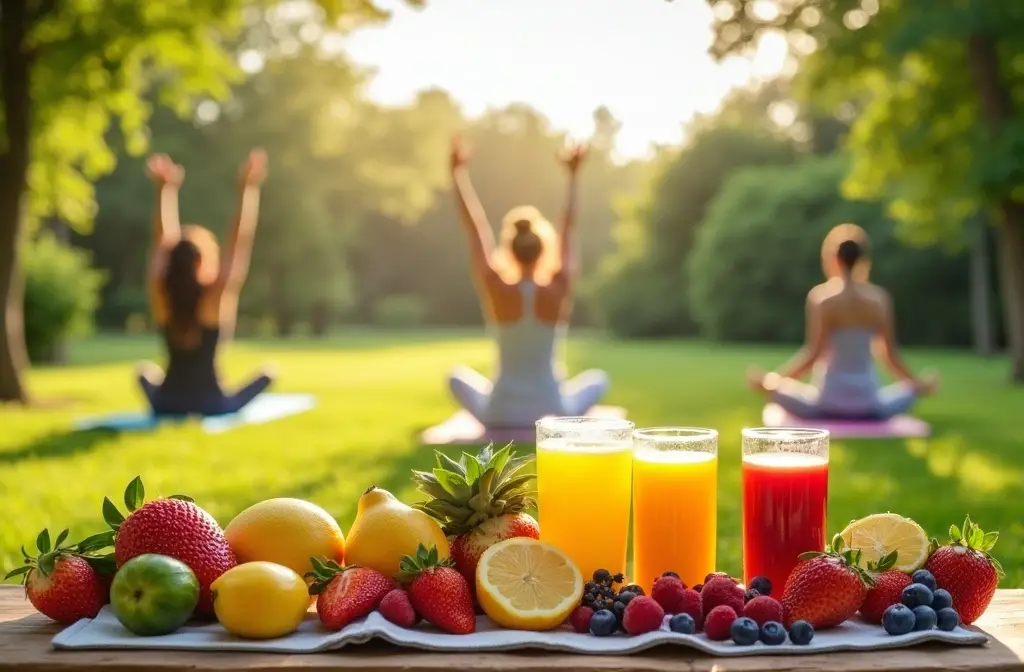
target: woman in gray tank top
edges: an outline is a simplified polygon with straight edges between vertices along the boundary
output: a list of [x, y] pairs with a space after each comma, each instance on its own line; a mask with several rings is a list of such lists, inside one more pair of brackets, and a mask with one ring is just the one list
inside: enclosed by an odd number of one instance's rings
[[[920, 396], [934, 392], [939, 378], [934, 375], [919, 379], [903, 363], [895, 343], [892, 303], [888, 292], [867, 282], [870, 264], [867, 253], [868, 238], [861, 228], [851, 224], [834, 227], [824, 241], [821, 258], [828, 281], [810, 290], [807, 301], [807, 344], [779, 373], [751, 372], [750, 383], [755, 390], [761, 391], [791, 414], [804, 419], [887, 419], [908, 412]], [[875, 344], [883, 361], [897, 382], [882, 387], [877, 375], [873, 351]], [[812, 371], [812, 385], [798, 380]]]
[[467, 367], [459, 367], [449, 376], [449, 387], [456, 400], [486, 427], [529, 427], [546, 415], [583, 415], [604, 396], [609, 380], [603, 371], [589, 370], [568, 381], [557, 352], [564, 338], [571, 309], [572, 284], [575, 280], [576, 266], [572, 242], [578, 170], [587, 152], [582, 144], [571, 148], [562, 158], [570, 176], [566, 206], [559, 235], [533, 206], [513, 208], [503, 219], [500, 246], [495, 243], [492, 230], [465, 168], [467, 153], [457, 138], [451, 150], [451, 170], [461, 221], [468, 234], [472, 271], [487, 323], [496, 340], [498, 360], [493, 382]]

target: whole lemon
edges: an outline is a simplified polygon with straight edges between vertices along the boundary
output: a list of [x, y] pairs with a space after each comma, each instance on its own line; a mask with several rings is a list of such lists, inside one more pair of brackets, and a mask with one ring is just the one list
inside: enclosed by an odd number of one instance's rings
[[257, 503], [238, 514], [227, 526], [224, 531], [227, 542], [240, 563], [266, 561], [282, 565], [301, 575], [312, 571], [310, 557], [333, 559], [340, 564], [344, 562], [345, 540], [339, 525], [329, 513], [317, 505], [296, 498], [274, 498]]
[[286, 636], [295, 631], [303, 620], [309, 608], [309, 596], [307, 584], [302, 576], [287, 567], [269, 562], [258, 561], [238, 565], [227, 571], [211, 584], [211, 592], [215, 614], [218, 620], [227, 631], [235, 636], [252, 639], [266, 639]]
[[417, 548], [422, 543], [426, 548], [436, 547], [440, 558], [445, 559], [449, 557], [449, 547], [446, 537], [439, 524], [425, 513], [403, 503], [386, 490], [372, 487], [363, 494], [358, 503], [356, 517], [348, 535], [346, 546], [346, 560], [348, 564], [372, 568], [391, 578], [398, 573], [401, 559], [406, 555], [415, 556]]

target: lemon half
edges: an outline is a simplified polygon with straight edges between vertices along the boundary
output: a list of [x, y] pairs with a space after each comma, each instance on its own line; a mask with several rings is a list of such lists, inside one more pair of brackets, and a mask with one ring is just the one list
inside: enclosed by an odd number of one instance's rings
[[479, 560], [476, 575], [477, 598], [486, 615], [501, 627], [523, 630], [551, 630], [563, 623], [579, 603], [582, 596], [584, 583], [581, 571], [566, 554], [553, 545], [527, 538], [513, 538], [498, 543], [486, 550]]
[[928, 559], [930, 541], [924, 529], [914, 520], [892, 513], [879, 513], [851, 522], [840, 534], [846, 546], [861, 551], [861, 564], [866, 567], [870, 563], [875, 563], [893, 551], [897, 552], [896, 562], [892, 568], [903, 572], [910, 573], [922, 567]]

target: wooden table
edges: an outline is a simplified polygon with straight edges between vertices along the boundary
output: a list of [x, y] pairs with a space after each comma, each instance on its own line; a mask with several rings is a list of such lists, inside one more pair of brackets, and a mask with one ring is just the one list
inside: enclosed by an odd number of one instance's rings
[[290, 669], [331, 670], [361, 670], [367, 672], [414, 672], [471, 670], [531, 672], [614, 670], [618, 672], [677, 670], [717, 672], [767, 670], [824, 670], [838, 672], [882, 670], [945, 671], [953, 670], [1024, 671], [1024, 590], [1001, 590], [979, 625], [991, 637], [988, 645], [967, 647], [924, 645], [886, 652], [728, 658], [714, 658], [680, 647], [663, 647], [640, 654], [620, 657], [535, 653], [495, 654], [446, 654], [398, 649], [382, 643], [348, 647], [339, 652], [301, 655], [136, 651], [54, 651], [49, 640], [60, 628], [34, 611], [18, 586], [0, 586], [0, 670], [43, 672], [153, 671], [158, 672], [277, 672]]

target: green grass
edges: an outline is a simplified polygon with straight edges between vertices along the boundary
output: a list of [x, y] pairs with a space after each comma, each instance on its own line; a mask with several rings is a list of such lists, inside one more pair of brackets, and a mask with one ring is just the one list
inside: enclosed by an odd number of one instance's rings
[[[267, 497], [284, 496], [307, 498], [331, 511], [346, 530], [351, 523], [359, 494], [374, 483], [412, 502], [409, 469], [431, 465], [432, 451], [416, 445], [418, 431], [448, 416], [455, 408], [446, 391], [443, 375], [457, 362], [490, 371], [492, 347], [483, 337], [454, 333], [389, 334], [358, 332], [330, 341], [249, 342], [236, 344], [226, 355], [224, 373], [235, 382], [267, 360], [277, 362], [281, 373], [279, 391], [316, 393], [320, 405], [312, 412], [263, 426], [239, 428], [221, 436], [204, 435], [194, 426], [168, 427], [151, 434], [121, 435], [70, 432], [71, 419], [82, 414], [140, 408], [142, 403], [132, 378], [135, 359], [159, 356], [155, 338], [101, 338], [76, 345], [71, 368], [34, 370], [28, 380], [37, 397], [73, 400], [72, 406], [52, 410], [0, 408], [0, 568], [7, 570], [19, 562], [19, 545], [32, 543], [39, 529], [70, 527], [75, 538], [102, 530], [100, 503], [106, 494], [118, 500], [129, 479], [141, 473], [150, 494], [189, 493], [224, 524], [244, 507]], [[832, 441], [829, 525], [836, 532], [850, 519], [887, 509], [912, 517], [938, 537], [968, 513], [984, 527], [1003, 533], [995, 552], [1008, 572], [1003, 587], [1024, 587], [1024, 521], [1019, 514], [1024, 496], [1024, 455], [1019, 430], [1024, 390], [1008, 387], [1004, 359], [980, 359], [965, 353], [910, 352], [913, 366], [937, 366], [943, 374], [943, 392], [919, 405], [918, 413], [933, 424], [936, 436], [930, 440], [890, 441]], [[638, 426], [676, 424], [715, 427], [720, 431], [719, 568], [736, 574], [740, 568], [740, 428], [759, 424], [761, 401], [744, 388], [744, 372], [751, 363], [771, 367], [790, 354], [786, 349], [743, 348], [679, 342], [627, 343], [577, 336], [568, 346], [571, 371], [594, 366], [607, 369], [614, 383], [607, 402], [626, 406]]]

